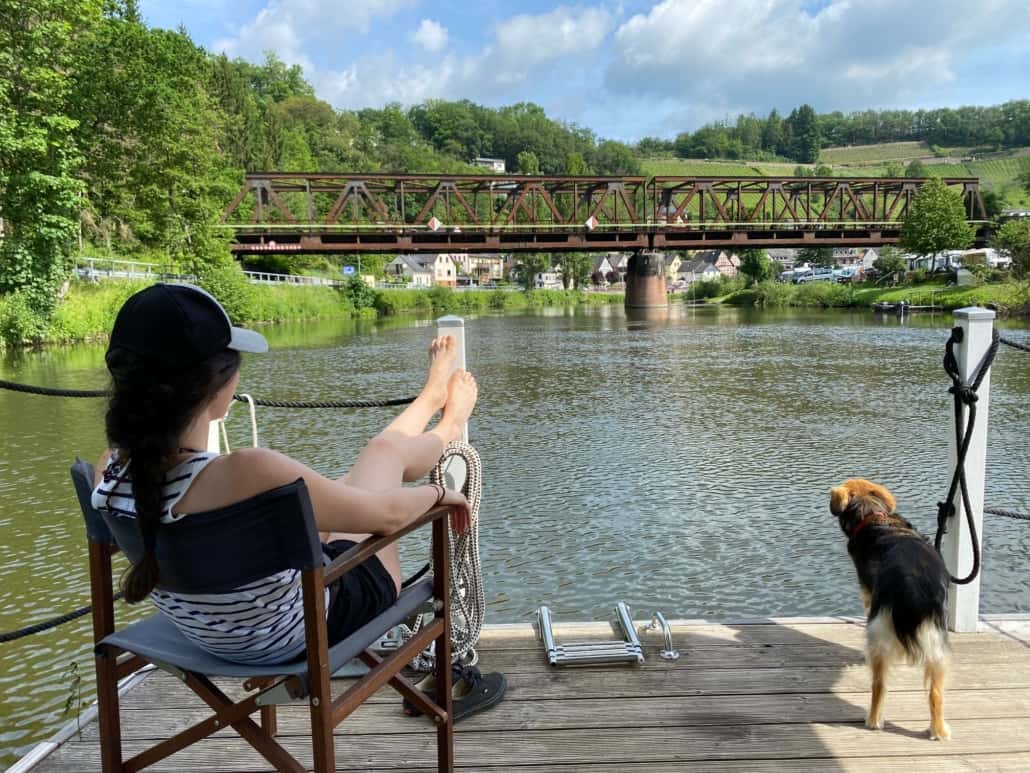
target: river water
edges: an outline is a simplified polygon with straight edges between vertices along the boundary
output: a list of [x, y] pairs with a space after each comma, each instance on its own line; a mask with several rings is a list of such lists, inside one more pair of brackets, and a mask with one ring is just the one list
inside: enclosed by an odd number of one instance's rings
[[[540, 603], [550, 605], [558, 621], [606, 619], [617, 600], [626, 600], [641, 618], [658, 608], [669, 618], [860, 614], [861, 607], [843, 537], [827, 508], [827, 488], [850, 476], [864, 476], [884, 483], [896, 493], [900, 511], [929, 533], [948, 484], [949, 383], [940, 365], [951, 317], [879, 318], [868, 312], [769, 311], [677, 306], [656, 320], [629, 319], [620, 307], [549, 309], [530, 314], [487, 316], [468, 320], [468, 360], [480, 382], [480, 402], [469, 431], [485, 465], [481, 544], [489, 622], [529, 622]], [[67, 471], [76, 454], [94, 460], [102, 448], [102, 401], [38, 397], [0, 391], [0, 632], [88, 604], [85, 538]], [[388, 398], [413, 394], [420, 385], [432, 321], [392, 320], [370, 322], [330, 321], [267, 328], [273, 352], [245, 359], [241, 387], [259, 397], [290, 399]], [[0, 763], [8, 763], [73, 715], [67, 707], [93, 700], [88, 617], [52, 631], [0, 646]], [[1030, 512], [1030, 355], [1002, 347], [992, 377], [986, 501], [991, 505]], [[259, 410], [260, 442], [295, 456], [325, 474], [338, 475], [388, 416], [388, 410], [312, 411]], [[987, 516], [981, 609], [994, 612], [1030, 612], [1030, 523]], [[101, 345], [15, 354], [0, 362], [0, 378], [59, 387], [102, 388], [105, 382]], [[250, 442], [244, 407], [236, 406], [229, 422], [233, 445]], [[414, 569], [426, 556], [418, 537], [407, 537], [404, 561]], [[1005, 334], [1030, 341], [1025, 324], [1014, 323]]]

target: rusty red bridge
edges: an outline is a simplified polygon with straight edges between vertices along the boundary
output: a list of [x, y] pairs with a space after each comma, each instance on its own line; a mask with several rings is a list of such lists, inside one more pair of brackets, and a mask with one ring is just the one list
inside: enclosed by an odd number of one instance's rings
[[[897, 243], [901, 221], [925, 179], [891, 178], [739, 177], [618, 177], [490, 175], [417, 175], [370, 173], [269, 173], [248, 173], [241, 189], [224, 211], [221, 224], [234, 232], [233, 251], [239, 254], [269, 253], [626, 251], [756, 247], [873, 246]], [[987, 224], [978, 178], [942, 178], [945, 183], [962, 195], [968, 219], [979, 227]]]

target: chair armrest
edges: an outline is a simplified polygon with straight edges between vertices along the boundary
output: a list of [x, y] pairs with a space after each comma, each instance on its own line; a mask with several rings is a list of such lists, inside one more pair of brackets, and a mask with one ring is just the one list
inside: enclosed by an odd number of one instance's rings
[[325, 586], [329, 584], [387, 546], [409, 533], [423, 526], [448, 516], [453, 508], [449, 506], [438, 506], [428, 511], [403, 528], [389, 535], [373, 535], [353, 547], [335, 559], [330, 565], [325, 568], [323, 577]]

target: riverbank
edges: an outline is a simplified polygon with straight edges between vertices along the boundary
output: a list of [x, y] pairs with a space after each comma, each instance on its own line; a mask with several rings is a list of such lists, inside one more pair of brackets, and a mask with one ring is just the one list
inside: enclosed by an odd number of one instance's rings
[[866, 285], [846, 285], [827, 283], [811, 283], [795, 285], [772, 281], [762, 282], [753, 288], [738, 290], [721, 299], [722, 303], [737, 306], [755, 306], [768, 308], [789, 307], [846, 308], [867, 308], [877, 302], [895, 303], [906, 300], [914, 305], [936, 306], [946, 311], [969, 306], [985, 306], [993, 308], [1002, 316], [1030, 317], [1030, 281], [1013, 281], [964, 287], [948, 287], [942, 282], [884, 288]]
[[[572, 290], [492, 290], [458, 291], [445, 287], [389, 290], [372, 289], [357, 280], [341, 288], [270, 285], [251, 285], [219, 272], [205, 278], [200, 283], [221, 301], [235, 321], [241, 324], [274, 323], [333, 318], [370, 318], [406, 314], [437, 316], [450, 313], [464, 314], [556, 306], [622, 304], [623, 295], [616, 293], [588, 293]], [[0, 297], [0, 348], [50, 344], [69, 344], [106, 339], [118, 310], [127, 298], [149, 283], [132, 281], [92, 283], [75, 281], [69, 284], [52, 318], [42, 333], [29, 333], [30, 328], [21, 322], [22, 310], [7, 297]]]

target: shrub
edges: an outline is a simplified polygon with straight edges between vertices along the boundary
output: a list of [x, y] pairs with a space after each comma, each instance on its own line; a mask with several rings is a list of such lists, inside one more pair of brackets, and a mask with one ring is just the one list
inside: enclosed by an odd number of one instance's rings
[[198, 272], [198, 283], [219, 301], [234, 322], [240, 323], [262, 319], [257, 307], [254, 288], [236, 263], [220, 263], [200, 265]]
[[46, 332], [46, 320], [32, 306], [29, 299], [23, 291], [17, 291], [0, 298], [0, 342], [6, 345], [14, 346], [42, 341]]
[[371, 309], [375, 307], [376, 301], [376, 291], [358, 277], [350, 277], [343, 286], [342, 293], [349, 301], [351, 306], [355, 309]]
[[772, 280], [767, 280], [757, 284], [754, 290], [755, 296], [755, 305], [763, 307], [783, 307], [791, 305], [795, 301], [796, 289], [794, 285]]

